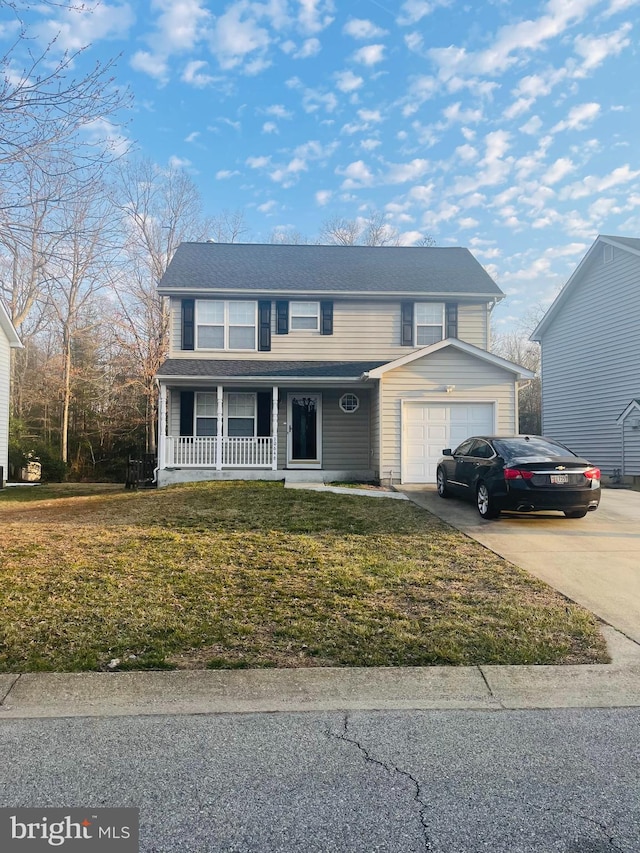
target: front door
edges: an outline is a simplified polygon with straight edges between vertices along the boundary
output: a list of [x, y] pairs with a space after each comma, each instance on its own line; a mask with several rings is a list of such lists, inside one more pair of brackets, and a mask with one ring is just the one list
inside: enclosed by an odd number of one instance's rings
[[322, 441], [321, 436], [321, 394], [305, 393], [295, 394], [289, 393], [288, 398], [287, 422], [288, 426], [287, 465], [293, 468], [321, 468], [322, 463], [321, 456]]

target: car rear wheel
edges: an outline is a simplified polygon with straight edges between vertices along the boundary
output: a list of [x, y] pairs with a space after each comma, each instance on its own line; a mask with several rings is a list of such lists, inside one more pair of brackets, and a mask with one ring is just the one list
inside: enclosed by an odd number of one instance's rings
[[438, 467], [437, 472], [437, 489], [438, 493], [441, 498], [449, 498], [449, 491], [447, 486], [446, 477], [443, 469]]
[[496, 518], [500, 515], [500, 510], [496, 508], [493, 498], [491, 496], [487, 487], [484, 483], [479, 483], [477, 490], [477, 499], [476, 503], [478, 511], [481, 517], [485, 519], [491, 519]]
[[573, 519], [577, 519], [582, 518], [586, 516], [588, 511], [586, 510], [581, 510], [565, 511], [564, 513], [567, 518]]

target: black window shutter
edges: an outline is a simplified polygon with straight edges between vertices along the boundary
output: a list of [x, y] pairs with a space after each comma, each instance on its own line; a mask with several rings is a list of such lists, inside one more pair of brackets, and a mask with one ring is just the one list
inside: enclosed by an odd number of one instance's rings
[[195, 299], [182, 299], [182, 350], [194, 350], [194, 327]]
[[257, 392], [257, 436], [271, 436], [272, 407], [272, 391]]
[[182, 391], [180, 395], [180, 436], [192, 436], [194, 433], [194, 391]]
[[320, 330], [322, 335], [333, 335], [333, 301], [321, 301], [320, 306], [321, 315]]
[[289, 316], [289, 305], [288, 301], [276, 301], [276, 308], [277, 319], [276, 328], [276, 334], [280, 335], [283, 334], [288, 334]]
[[401, 305], [401, 345], [406, 346], [413, 346], [414, 344], [413, 338], [414, 324], [413, 320], [414, 316], [414, 306], [413, 302], [403, 302]]
[[445, 310], [446, 321], [445, 338], [458, 338], [458, 303], [446, 303]]
[[271, 300], [266, 301], [258, 301], [259, 328], [258, 341], [258, 351], [271, 351]]

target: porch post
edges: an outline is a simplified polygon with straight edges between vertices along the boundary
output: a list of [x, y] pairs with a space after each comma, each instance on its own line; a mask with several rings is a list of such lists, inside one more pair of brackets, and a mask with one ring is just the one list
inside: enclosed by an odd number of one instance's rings
[[223, 454], [223, 447], [222, 443], [223, 439], [223, 386], [219, 385], [217, 387], [217, 426], [216, 449], [216, 461], [215, 466], [216, 470], [222, 470]]
[[274, 386], [272, 390], [272, 466], [272, 470], [277, 470], [278, 454], [278, 387]]
[[164, 469], [167, 463], [166, 456], [167, 412], [167, 387], [161, 382], [159, 388], [158, 411], [158, 441], [157, 446], [158, 458], [157, 469]]

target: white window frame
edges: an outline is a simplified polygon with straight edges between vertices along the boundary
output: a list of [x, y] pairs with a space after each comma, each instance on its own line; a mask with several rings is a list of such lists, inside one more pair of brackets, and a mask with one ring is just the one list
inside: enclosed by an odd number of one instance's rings
[[[253, 300], [196, 300], [195, 305], [195, 349], [199, 351], [257, 351], [258, 318], [257, 315], [257, 301]], [[223, 304], [223, 347], [202, 347], [198, 346], [198, 330], [200, 326], [213, 325], [206, 323], [200, 323], [198, 318], [199, 310], [199, 306], [204, 303], [213, 303]], [[253, 324], [234, 323], [230, 323], [229, 318], [229, 306], [238, 302], [244, 302], [253, 305], [253, 313], [254, 315]], [[254, 332], [253, 341], [253, 346], [241, 348], [231, 348], [229, 345], [230, 327], [237, 328], [253, 328]]]
[[[216, 392], [207, 392], [204, 391], [200, 392], [195, 392], [194, 399], [194, 411], [193, 434], [194, 437], [204, 437], [213, 438], [217, 437], [216, 434], [207, 436], [199, 436], [197, 428], [199, 419], [207, 420], [211, 420], [216, 423], [216, 432], [217, 430], [217, 397]], [[214, 409], [216, 413], [212, 416], [198, 415], [198, 398], [205, 395], [208, 395], [214, 398]]]
[[[359, 398], [355, 393], [351, 392], [346, 392], [339, 398], [339, 406], [342, 411], [347, 414], [353, 414], [358, 410], [360, 406], [360, 402]], [[355, 399], [355, 404], [354, 408], [345, 408], [344, 401], [346, 397], [351, 397]]]
[[[224, 435], [228, 437], [234, 437], [229, 435], [228, 427], [229, 415], [229, 397], [233, 394], [241, 394], [248, 397], [252, 397], [253, 405], [253, 436], [246, 436], [249, 437], [257, 437], [257, 394], [254, 392], [233, 391], [224, 393], [224, 404], [223, 408], [224, 414], [224, 422], [223, 427]], [[231, 416], [232, 420], [240, 416]], [[250, 416], [241, 416], [245, 418]]]
[[[298, 333], [319, 333], [320, 329], [320, 302], [313, 300], [297, 300], [289, 302], [289, 332]], [[303, 317], [307, 318], [313, 315], [305, 314], [296, 314], [294, 308], [297, 305], [314, 305], [316, 309], [315, 318], [316, 320], [316, 324], [315, 328], [295, 328], [293, 324], [294, 317]]]
[[[441, 328], [441, 336], [439, 340], [441, 341], [445, 339], [445, 314], [446, 308], [445, 303], [425, 302], [416, 302], [414, 305], [414, 336], [415, 346], [428, 346], [431, 344], [424, 344], [418, 343], [418, 328]], [[418, 323], [418, 306], [422, 305], [432, 306], [436, 305], [441, 306], [441, 323]]]

